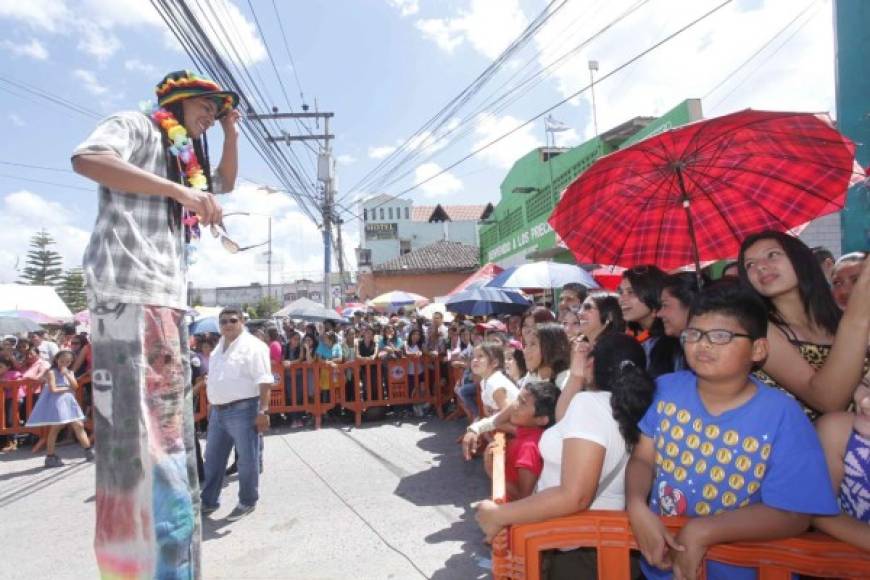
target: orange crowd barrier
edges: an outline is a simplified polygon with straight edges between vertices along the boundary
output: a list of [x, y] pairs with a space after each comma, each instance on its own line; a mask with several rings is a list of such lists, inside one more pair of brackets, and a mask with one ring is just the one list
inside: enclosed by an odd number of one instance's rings
[[[597, 550], [598, 578], [610, 580], [630, 580], [630, 551], [638, 549], [625, 511], [588, 510], [575, 515], [529, 524], [510, 526], [498, 534], [492, 544], [492, 571], [495, 580], [536, 580], [540, 578], [542, 552], [562, 548], [589, 547]], [[758, 580], [789, 580], [794, 573], [826, 578], [868, 578], [870, 574], [870, 554], [818, 532], [809, 532], [793, 538], [766, 542], [745, 542], [717, 545], [709, 549], [706, 557], [711, 560], [758, 569]], [[497, 433], [493, 459], [492, 499], [499, 503], [506, 501], [504, 474], [504, 436]], [[678, 531], [689, 519], [670, 517], [661, 519], [672, 532]]]
[[[9, 381], [0, 381], [0, 392], [2, 392], [3, 405], [0, 409], [0, 435], [14, 435], [26, 433], [40, 435], [45, 431], [46, 427], [27, 427], [25, 424], [32, 411], [41, 389], [46, 388], [41, 381], [28, 379]], [[87, 404], [85, 394], [90, 387], [91, 378], [88, 372], [77, 379], [78, 387], [75, 391], [76, 398], [86, 417], [84, 425], [87, 431], [93, 431], [93, 424], [91, 412], [91, 406]], [[19, 391], [24, 388], [24, 398], [19, 402]]]
[[[273, 385], [270, 395], [270, 413], [309, 413], [314, 417], [316, 429], [321, 427], [323, 416], [333, 408], [340, 407], [354, 413], [356, 426], [361, 425], [363, 413], [369, 408], [427, 403], [433, 405], [439, 417], [443, 417], [443, 408], [453, 397], [453, 384], [457, 377], [451, 368], [444, 365], [443, 357], [424, 355], [419, 357], [405, 357], [393, 359], [362, 359], [336, 364], [320, 361], [309, 363], [295, 363], [285, 367], [283, 363], [273, 363]], [[14, 399], [16, 403], [0, 409], [0, 435], [23, 433], [38, 433], [40, 428], [29, 429], [23, 425], [31, 412], [42, 384], [38, 381], [0, 381], [5, 401]], [[90, 374], [78, 378], [79, 386], [75, 393], [87, 417], [86, 428], [92, 430], [91, 407], [86, 404], [85, 393], [90, 383]], [[207, 388], [201, 388], [196, 399], [194, 418], [197, 422], [208, 418]], [[25, 386], [25, 396], [22, 410], [17, 404], [18, 388]], [[449, 369], [445, 375], [444, 367]]]

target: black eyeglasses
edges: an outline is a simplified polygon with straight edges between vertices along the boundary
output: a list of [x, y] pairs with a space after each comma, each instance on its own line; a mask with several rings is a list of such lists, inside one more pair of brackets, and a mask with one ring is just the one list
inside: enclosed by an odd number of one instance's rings
[[728, 344], [736, 337], [749, 338], [747, 339], [754, 340], [753, 336], [746, 334], [733, 332], [723, 329], [713, 329], [706, 331], [694, 328], [686, 328], [680, 335], [680, 340], [682, 344], [693, 343], [698, 343], [704, 336], [711, 344], [718, 345], [723, 345]]
[[240, 321], [239, 320], [238, 318], [226, 318], [224, 319], [220, 319], [219, 322], [221, 326], [230, 324], [234, 324]]

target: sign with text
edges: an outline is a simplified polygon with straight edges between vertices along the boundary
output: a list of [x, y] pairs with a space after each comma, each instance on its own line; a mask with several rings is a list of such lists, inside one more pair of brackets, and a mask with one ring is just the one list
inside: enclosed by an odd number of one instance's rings
[[397, 223], [369, 223], [365, 225], [365, 236], [366, 240], [380, 240], [397, 239], [398, 235]]

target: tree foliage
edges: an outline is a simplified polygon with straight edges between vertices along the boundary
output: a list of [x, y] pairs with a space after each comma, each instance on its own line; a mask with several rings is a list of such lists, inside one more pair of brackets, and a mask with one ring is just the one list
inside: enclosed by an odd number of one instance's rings
[[256, 316], [258, 318], [268, 318], [275, 312], [281, 308], [282, 304], [276, 297], [265, 296], [257, 304], [255, 308]]
[[86, 299], [84, 274], [81, 268], [74, 268], [66, 271], [56, 292], [70, 309], [74, 313], [85, 309], [87, 305]]
[[62, 256], [50, 247], [57, 243], [46, 230], [41, 230], [32, 236], [24, 269], [21, 274], [21, 282], [30, 285], [51, 286], [55, 287], [59, 285], [63, 277]]

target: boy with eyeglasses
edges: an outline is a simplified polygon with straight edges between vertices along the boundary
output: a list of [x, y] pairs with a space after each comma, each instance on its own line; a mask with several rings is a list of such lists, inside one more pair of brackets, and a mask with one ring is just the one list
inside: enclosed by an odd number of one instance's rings
[[[639, 424], [642, 435], [626, 468], [626, 499], [631, 525], [643, 557], [642, 568], [647, 579], [696, 578], [708, 547], [738, 541], [761, 541], [793, 536], [806, 530], [813, 515], [837, 514], [837, 508], [818, 437], [797, 403], [785, 394], [762, 384], [749, 373], [767, 357], [767, 312], [762, 302], [733, 282], [721, 282], [705, 289], [691, 307], [688, 326], [680, 336], [691, 371], [677, 372], [658, 378], [656, 398]], [[755, 570], [708, 561], [707, 579], [756, 578]], [[667, 531], [659, 516], [684, 516], [692, 518], [675, 537]]]

